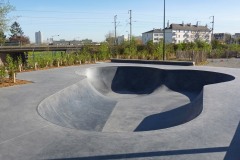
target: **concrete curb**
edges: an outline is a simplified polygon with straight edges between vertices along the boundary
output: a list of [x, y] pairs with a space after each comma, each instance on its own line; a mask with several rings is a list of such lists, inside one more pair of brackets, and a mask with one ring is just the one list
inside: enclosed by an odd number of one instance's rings
[[151, 60], [147, 60], [131, 59], [111, 59], [111, 62], [114, 63], [130, 63], [145, 64], [151, 64], [166, 65], [172, 65], [187, 66], [195, 66], [195, 62], [187, 61], [167, 61]]

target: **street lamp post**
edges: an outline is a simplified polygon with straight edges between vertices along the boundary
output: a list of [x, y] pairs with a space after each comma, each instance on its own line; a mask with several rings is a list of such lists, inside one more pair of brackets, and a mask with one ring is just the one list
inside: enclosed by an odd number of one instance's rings
[[164, 18], [163, 23], [163, 29], [164, 33], [163, 38], [163, 60], [164, 62], [166, 58], [165, 55], [165, 36], [166, 38], [165, 31], [165, 0], [164, 1], [164, 13], [163, 20]]

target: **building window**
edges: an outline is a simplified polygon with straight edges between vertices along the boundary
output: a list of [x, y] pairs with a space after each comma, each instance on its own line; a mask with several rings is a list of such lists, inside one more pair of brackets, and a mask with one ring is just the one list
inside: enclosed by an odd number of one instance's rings
[[154, 34], [154, 36], [158, 36], [158, 34]]

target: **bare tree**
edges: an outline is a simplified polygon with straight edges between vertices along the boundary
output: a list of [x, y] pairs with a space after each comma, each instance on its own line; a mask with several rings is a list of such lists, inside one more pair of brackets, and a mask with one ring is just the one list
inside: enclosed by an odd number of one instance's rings
[[7, 17], [9, 13], [10, 12], [15, 9], [14, 8], [12, 5], [11, 6], [9, 2], [4, 2], [6, 1], [2, 0], [0, 2], [0, 44], [3, 44], [5, 42], [6, 38], [6, 35], [5, 37], [4, 32], [8, 30], [8, 26], [9, 18]]
[[8, 27], [9, 18], [7, 17], [10, 12], [14, 10], [14, 7], [12, 5], [11, 6], [9, 2], [6, 2], [3, 0], [1, 1], [0, 2], [0, 31], [4, 32], [5, 31], [9, 28]]

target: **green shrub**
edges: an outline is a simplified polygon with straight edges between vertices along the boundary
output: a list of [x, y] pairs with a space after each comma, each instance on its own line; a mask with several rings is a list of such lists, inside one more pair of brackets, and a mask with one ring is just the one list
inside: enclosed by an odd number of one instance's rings
[[59, 62], [60, 62], [60, 58], [55, 58], [52, 63], [53, 66], [57, 67]]
[[9, 78], [10, 79], [12, 80], [14, 78], [14, 74], [15, 72], [15, 76], [17, 71], [17, 66], [13, 59], [10, 55], [7, 55], [6, 60], [7, 67]]
[[4, 66], [0, 66], [0, 83], [3, 83], [4, 82], [4, 78], [5, 78], [7, 74], [6, 73], [5, 67]]
[[103, 60], [104, 61], [109, 59], [110, 55], [109, 48], [107, 44], [108, 43], [101, 43], [100, 47], [99, 48], [99, 52], [98, 57], [94, 57], [97, 55], [94, 54], [93, 58], [96, 59], [94, 58], [98, 58], [98, 60]]

